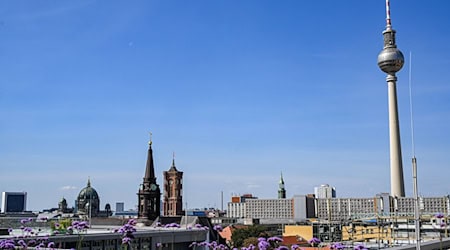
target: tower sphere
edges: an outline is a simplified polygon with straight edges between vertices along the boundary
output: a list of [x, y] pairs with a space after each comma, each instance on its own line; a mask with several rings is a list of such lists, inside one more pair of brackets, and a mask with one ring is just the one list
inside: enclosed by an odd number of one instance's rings
[[404, 63], [404, 57], [401, 51], [395, 47], [389, 47], [385, 48], [379, 53], [378, 58], [378, 65], [383, 72], [390, 74], [394, 74], [400, 70], [403, 67]]

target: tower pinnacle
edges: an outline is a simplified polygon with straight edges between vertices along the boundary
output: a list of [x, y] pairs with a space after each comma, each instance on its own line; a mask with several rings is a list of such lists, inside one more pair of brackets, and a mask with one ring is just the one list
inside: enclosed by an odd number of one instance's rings
[[278, 197], [280, 199], [285, 199], [286, 197], [286, 191], [284, 186], [284, 182], [282, 174], [282, 172], [281, 172], [279, 184]]

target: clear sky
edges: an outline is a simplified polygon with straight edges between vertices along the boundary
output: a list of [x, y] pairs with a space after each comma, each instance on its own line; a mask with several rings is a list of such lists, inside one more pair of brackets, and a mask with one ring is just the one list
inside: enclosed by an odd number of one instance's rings
[[[380, 192], [390, 192], [387, 86], [384, 73], [377, 67], [377, 56], [383, 45], [382, 32], [385, 28], [385, 0], [364, 1], [358, 0], [275, 1], [257, 0], [235, 1], [168, 1], [164, 0], [120, 1], [15, 1], [0, 1], [0, 191], [28, 191], [28, 210], [39, 210], [56, 206], [64, 196], [72, 207], [77, 195], [90, 178], [101, 199], [101, 209], [107, 203], [125, 202], [125, 209], [133, 208], [137, 202], [137, 191], [144, 175], [150, 130], [153, 134], [153, 144], [157, 181], [162, 185], [162, 172], [170, 168], [174, 151], [177, 169], [184, 172], [185, 201], [189, 207], [221, 207], [221, 192], [225, 207], [232, 194], [250, 193], [261, 198], [276, 198], [281, 171], [285, 180], [287, 196], [313, 193], [314, 187], [327, 183], [336, 187], [338, 197], [370, 197]], [[418, 159], [420, 194], [424, 196], [443, 196], [449, 194], [450, 157], [450, 0], [403, 1], [391, 0], [392, 25], [397, 31], [397, 46], [405, 53], [406, 64], [398, 74], [398, 97], [406, 193], [412, 197], [411, 159], [412, 155], [409, 94], [409, 55], [412, 51], [412, 91], [416, 155]]]

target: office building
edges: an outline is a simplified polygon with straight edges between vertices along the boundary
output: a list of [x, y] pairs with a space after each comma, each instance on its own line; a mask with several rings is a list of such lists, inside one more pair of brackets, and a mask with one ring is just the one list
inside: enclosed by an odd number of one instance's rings
[[336, 192], [335, 188], [327, 184], [324, 184], [319, 187], [315, 187], [314, 190], [315, 197], [321, 199], [331, 198], [335, 198], [336, 196]]
[[4, 213], [19, 213], [24, 212], [26, 211], [27, 199], [27, 192], [2, 192], [2, 203], [1, 211]]
[[124, 202], [116, 202], [116, 207], [115, 211], [117, 214], [117, 212], [121, 213], [119, 212], [124, 212]]

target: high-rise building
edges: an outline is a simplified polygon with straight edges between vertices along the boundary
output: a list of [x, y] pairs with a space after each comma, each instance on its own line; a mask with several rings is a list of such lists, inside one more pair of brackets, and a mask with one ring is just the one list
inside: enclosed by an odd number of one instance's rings
[[335, 198], [336, 196], [336, 191], [334, 187], [332, 187], [328, 184], [323, 184], [319, 187], [315, 187], [314, 189], [314, 193], [316, 198]]
[[25, 212], [26, 210], [27, 196], [27, 192], [2, 192], [2, 203], [1, 211], [4, 213], [10, 213]]
[[124, 212], [124, 202], [116, 202], [116, 207], [115, 211], [116, 213], [119, 212]]
[[138, 219], [144, 219], [154, 221], [160, 214], [161, 193], [160, 188], [156, 181], [153, 159], [152, 142], [150, 137], [149, 145], [148, 154], [145, 173], [142, 183], [137, 194], [138, 196]]
[[163, 208], [163, 212], [164, 216], [176, 216], [183, 215], [182, 204], [182, 184], [183, 172], [177, 170], [174, 157], [173, 158], [172, 165], [168, 171], [163, 171], [164, 181], [164, 185]]

